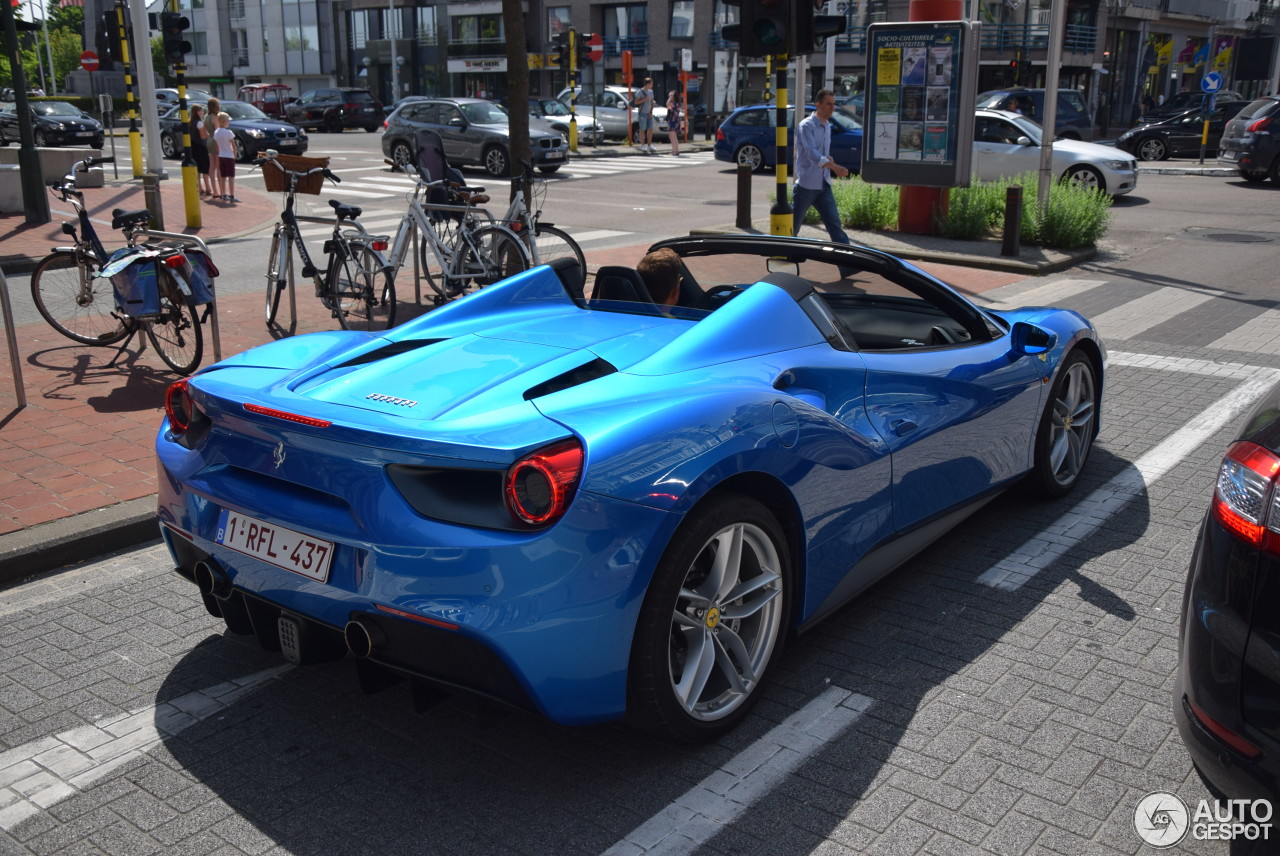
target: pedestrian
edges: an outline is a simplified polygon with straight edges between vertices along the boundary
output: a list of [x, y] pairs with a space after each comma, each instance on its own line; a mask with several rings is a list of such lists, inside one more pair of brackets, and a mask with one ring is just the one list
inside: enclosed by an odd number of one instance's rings
[[207, 150], [210, 156], [212, 181], [216, 183], [218, 172], [216, 165], [218, 155], [216, 143], [213, 136], [217, 128], [217, 116], [221, 111], [220, 100], [215, 97], [210, 97], [207, 102], [204, 123], [206, 135]]
[[225, 112], [218, 112], [217, 117], [217, 128], [214, 133], [214, 139], [217, 145], [219, 170], [218, 175], [220, 196], [222, 200], [235, 203], [240, 201], [234, 195], [235, 166], [234, 149], [234, 134], [230, 129], [230, 116]]
[[1155, 101], [1150, 92], [1147, 92], [1142, 99], [1142, 116], [1144, 117], [1151, 112], [1154, 111], [1156, 106]]
[[845, 244], [852, 243], [843, 230], [831, 184], [831, 176], [844, 177], [849, 175], [848, 169], [836, 163], [830, 155], [831, 129], [830, 120], [835, 108], [834, 91], [825, 88], [818, 91], [815, 97], [815, 112], [801, 122], [796, 133], [795, 152], [796, 182], [793, 193], [793, 235], [797, 234], [809, 208], [815, 208], [833, 241]]
[[214, 186], [212, 177], [210, 173], [210, 159], [207, 142], [207, 132], [203, 121], [205, 109], [198, 105], [192, 105], [190, 112], [189, 131], [191, 143], [191, 153], [196, 166], [199, 178], [200, 194], [212, 197], [214, 193]]
[[679, 146], [679, 138], [682, 131], [682, 101], [677, 96], [676, 90], [670, 90], [666, 105], [667, 112], [667, 129], [671, 146], [671, 155], [680, 157]]
[[633, 96], [632, 105], [637, 111], [638, 116], [637, 121], [639, 136], [639, 148], [641, 152], [656, 153], [652, 145], [652, 140], [654, 119], [653, 114], [655, 98], [652, 90], [653, 84], [652, 78], [646, 78], [641, 88]]

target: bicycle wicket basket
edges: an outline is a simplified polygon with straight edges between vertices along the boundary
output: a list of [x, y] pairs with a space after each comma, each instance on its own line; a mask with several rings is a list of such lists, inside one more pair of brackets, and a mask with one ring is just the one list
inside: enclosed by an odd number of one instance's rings
[[279, 154], [275, 158], [265, 159], [262, 170], [266, 190], [270, 192], [287, 192], [289, 188], [289, 172], [299, 173], [295, 189], [297, 193], [320, 195], [325, 177], [321, 172], [302, 174], [316, 169], [327, 168], [329, 164], [329, 157], [316, 158], [293, 155]]

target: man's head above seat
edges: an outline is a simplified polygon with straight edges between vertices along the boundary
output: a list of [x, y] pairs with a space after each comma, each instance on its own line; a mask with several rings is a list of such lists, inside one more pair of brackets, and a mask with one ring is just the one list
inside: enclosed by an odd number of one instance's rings
[[680, 293], [681, 263], [679, 255], [669, 248], [662, 248], [646, 254], [637, 265], [636, 269], [643, 279], [651, 297], [656, 304], [671, 306], [676, 304]]

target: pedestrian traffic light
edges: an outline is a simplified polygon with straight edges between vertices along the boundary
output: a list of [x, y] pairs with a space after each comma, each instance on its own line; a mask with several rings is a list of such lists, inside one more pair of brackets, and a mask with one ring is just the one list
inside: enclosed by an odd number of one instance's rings
[[559, 32], [551, 35], [551, 55], [560, 69], [567, 70], [570, 66], [568, 53], [569, 49], [568, 39], [569, 41], [568, 32]]
[[791, 55], [792, 0], [725, 0], [731, 5], [740, 6], [739, 23], [722, 27], [721, 34], [726, 41], [738, 42], [740, 55], [753, 58]]
[[795, 7], [794, 36], [791, 55], [796, 56], [811, 54], [818, 50], [818, 41], [843, 34], [846, 29], [847, 22], [844, 15], [818, 15], [825, 7], [825, 0], [797, 0]]
[[591, 48], [589, 41], [593, 38], [593, 34], [589, 33], [578, 33], [576, 38], [577, 62], [578, 67], [582, 68], [590, 65], [593, 61], [591, 55]]
[[192, 45], [183, 37], [183, 33], [191, 26], [188, 18], [175, 12], [161, 12], [160, 17], [160, 23], [163, 51], [167, 61], [175, 65], [185, 63], [185, 54], [192, 52]]

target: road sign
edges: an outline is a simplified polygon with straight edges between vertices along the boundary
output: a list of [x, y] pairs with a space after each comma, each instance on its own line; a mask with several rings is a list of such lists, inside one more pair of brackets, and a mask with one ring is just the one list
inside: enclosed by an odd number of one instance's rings
[[86, 50], [80, 56], [80, 64], [84, 70], [92, 72], [99, 68], [100, 62], [98, 55], [91, 51]]
[[588, 41], [589, 54], [592, 62], [599, 62], [603, 59], [604, 53], [602, 36], [598, 33], [594, 33]]
[[1201, 81], [1201, 89], [1206, 93], [1215, 93], [1222, 88], [1224, 81], [1222, 75], [1217, 72], [1210, 72], [1203, 77]]

